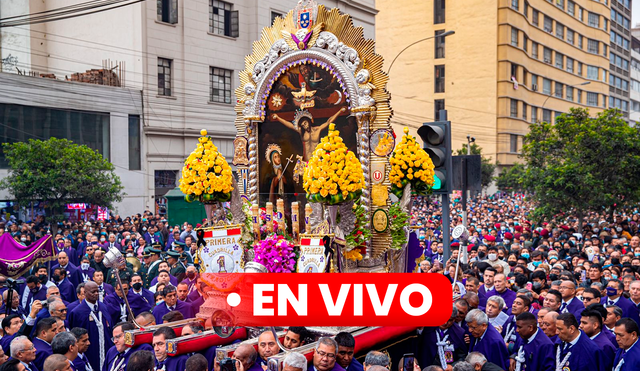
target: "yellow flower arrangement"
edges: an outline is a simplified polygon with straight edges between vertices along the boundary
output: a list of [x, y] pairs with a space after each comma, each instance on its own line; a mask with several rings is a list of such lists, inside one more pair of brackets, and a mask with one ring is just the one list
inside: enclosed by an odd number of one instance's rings
[[359, 250], [359, 249], [354, 248], [353, 250], [347, 251], [343, 253], [344, 257], [348, 260], [355, 261], [359, 261], [363, 259], [363, 257]]
[[312, 202], [321, 202], [331, 204], [335, 204], [355, 199], [365, 186], [364, 177], [361, 165], [355, 154], [347, 149], [334, 124], [330, 124], [328, 135], [322, 139], [316, 148], [304, 171], [303, 182], [303, 187], [307, 194], [307, 199]]
[[405, 126], [403, 139], [397, 146], [393, 154], [390, 159], [391, 169], [389, 175], [389, 179], [392, 184], [392, 192], [400, 197], [407, 183], [411, 183], [413, 191], [417, 194], [425, 194], [429, 192], [434, 184], [434, 166], [432, 160], [416, 141], [415, 137], [409, 135], [409, 129]]
[[191, 153], [185, 161], [182, 171], [182, 176], [180, 180], [180, 190], [186, 195], [185, 198], [188, 202], [199, 200], [203, 202], [226, 201], [230, 200], [231, 192], [233, 189], [232, 170], [224, 157], [219, 152], [217, 148], [213, 143], [206, 130], [202, 130], [196, 149]]
[[388, 131], [385, 131], [384, 135], [381, 137], [375, 150], [374, 153], [388, 154], [393, 147], [393, 138], [390, 136]]

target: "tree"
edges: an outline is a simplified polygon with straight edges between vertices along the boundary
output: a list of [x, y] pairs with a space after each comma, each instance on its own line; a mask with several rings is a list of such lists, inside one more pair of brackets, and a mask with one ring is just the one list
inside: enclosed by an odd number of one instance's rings
[[[494, 179], [493, 175], [496, 168], [496, 164], [492, 162], [491, 157], [486, 157], [482, 155], [482, 148], [475, 143], [472, 143], [470, 149], [470, 155], [481, 155], [481, 184], [483, 189], [489, 186]], [[463, 148], [456, 150], [456, 155], [467, 155], [467, 144], [463, 144]]]
[[523, 185], [533, 193], [538, 205], [534, 214], [539, 218], [550, 218], [560, 212], [574, 212], [577, 216], [581, 233], [583, 217], [587, 211], [601, 211], [605, 208], [611, 208], [640, 202], [640, 161], [640, 129], [628, 125], [617, 110], [607, 110], [594, 117], [590, 117], [587, 109], [571, 109], [569, 113], [561, 115], [554, 124], [544, 122], [531, 124], [530, 133], [526, 136], [522, 156], [526, 162], [526, 170], [522, 178]]
[[44, 201], [54, 220], [62, 217], [65, 204], [78, 202], [95, 204], [106, 207], [111, 207], [115, 201], [122, 201], [123, 189], [120, 179], [114, 172], [114, 166], [95, 150], [83, 145], [78, 145], [66, 139], [51, 138], [44, 141], [31, 139], [27, 142], [3, 143], [3, 150], [10, 166], [9, 175], [0, 182], [0, 188], [8, 189], [20, 206], [28, 206], [31, 202]]
[[512, 166], [503, 170], [496, 179], [496, 185], [499, 190], [517, 192], [525, 190], [522, 183], [522, 178], [526, 170], [525, 165], [517, 163]]

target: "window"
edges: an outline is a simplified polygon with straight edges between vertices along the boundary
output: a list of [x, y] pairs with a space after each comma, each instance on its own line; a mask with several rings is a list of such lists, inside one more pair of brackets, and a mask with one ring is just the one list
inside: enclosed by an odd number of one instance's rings
[[603, 19], [603, 30], [608, 31], [608, 19], [604, 18]]
[[544, 78], [543, 79], [543, 93], [549, 95], [551, 94], [551, 80]]
[[157, 0], [157, 19], [158, 21], [172, 24], [176, 24], [178, 21], [178, 0]]
[[544, 62], [547, 63], [551, 64], [552, 62], [552, 52], [550, 48], [544, 47]]
[[574, 38], [575, 34], [573, 30], [569, 29], [567, 29], [567, 37], [566, 41], [573, 45], [574, 43]]
[[587, 66], [587, 78], [593, 80], [598, 80], [598, 67], [596, 66]]
[[577, 103], [582, 103], [582, 91], [577, 89]]
[[518, 45], [518, 30], [512, 27], [511, 32], [511, 45], [517, 47]]
[[544, 18], [544, 30], [547, 32], [552, 33], [553, 29], [552, 28], [553, 20], [549, 17], [545, 15]]
[[578, 11], [578, 17], [580, 21], [583, 21], [583, 15], [584, 9], [580, 7]]
[[434, 24], [438, 24], [445, 23], [445, 1], [447, 0], [434, 0]]
[[434, 120], [439, 120], [439, 114], [440, 110], [444, 110], [445, 108], [445, 100], [443, 99], [438, 99], [434, 100]]
[[597, 28], [599, 28], [599, 20], [600, 16], [598, 14], [590, 12], [588, 12], [588, 22], [589, 26]]
[[573, 101], [573, 90], [575, 90], [571, 87], [567, 87], [566, 90], [566, 99], [572, 101]]
[[171, 70], [172, 64], [172, 60], [163, 58], [158, 58], [158, 95], [163, 96], [171, 96], [171, 77], [172, 75]]
[[273, 25], [274, 22], [277, 17], [283, 17], [285, 16], [281, 13], [275, 11], [271, 11], [271, 24]]
[[561, 54], [556, 52], [555, 59], [555, 66], [558, 68], [563, 69], [564, 67], [564, 63], [563, 57], [565, 57]]
[[598, 40], [588, 39], [588, 51], [589, 53], [598, 54], [599, 52], [599, 42]]
[[537, 107], [533, 107], [532, 105], [531, 110], [531, 122], [533, 123], [537, 122], [538, 119], [537, 114], [538, 110]]
[[538, 45], [537, 43], [532, 41], [532, 57], [536, 59], [538, 59]]
[[232, 37], [239, 37], [239, 26], [238, 11], [233, 11], [233, 4], [217, 0], [210, 0], [209, 13], [209, 31], [214, 34]]
[[511, 65], [510, 73], [511, 77], [518, 79], [517, 78], [518, 65], [514, 64], [511, 64]]
[[435, 68], [435, 93], [444, 93], [445, 91], [445, 66], [443, 65], [436, 65]]
[[566, 68], [567, 72], [573, 73], [574, 69], [573, 70], [574, 60], [571, 58], [567, 57], [566, 60]]
[[563, 25], [556, 22], [556, 36], [561, 39], [564, 39], [564, 27]]
[[597, 93], [587, 92], [587, 105], [592, 106], [598, 106], [598, 95]]
[[514, 99], [511, 99], [510, 102], [510, 116], [516, 118], [518, 117], [518, 101]]
[[512, 0], [511, 3], [511, 7], [516, 10], [519, 10], [519, 0]]
[[[435, 58], [437, 59], [446, 57], [445, 56], [445, 42], [446, 38], [444, 37], [436, 37], [435, 40]], [[437, 30], [439, 31], [435, 31], [435, 35], [439, 35], [444, 33], [446, 31], [444, 30]]]
[[575, 16], [575, 4], [574, 2], [569, 0], [567, 3], [567, 11], [570, 15]]
[[556, 6], [560, 7], [560, 8], [564, 9], [564, 0], [556, 0]]
[[537, 27], [539, 24], [538, 17], [539, 19], [539, 12], [537, 10], [533, 9], [532, 14], [532, 23]]
[[154, 170], [154, 185], [156, 189], [161, 188], [166, 188], [167, 191], [171, 189], [175, 188], [178, 178], [178, 170]]
[[547, 109], [543, 109], [543, 121], [546, 122], [550, 123], [551, 121], [551, 111]]
[[232, 91], [231, 82], [232, 71], [230, 70], [214, 67], [210, 67], [210, 101], [213, 102], [230, 104]]
[[524, 8], [523, 12], [525, 17], [528, 18], [529, 10], [529, 4], [527, 0], [525, 0], [524, 4]]
[[563, 98], [563, 89], [564, 85], [562, 83], [556, 82], [555, 85], [555, 97], [562, 98]]
[[518, 136], [514, 134], [510, 134], [510, 152], [513, 153], [517, 153], [518, 151]]
[[128, 120], [129, 125], [128, 128], [128, 145], [129, 151], [128, 155], [129, 161], [129, 170], [141, 170], [141, 154], [140, 121], [140, 115], [129, 115]]
[[536, 75], [532, 75], [532, 89], [533, 91], [537, 91], [538, 89], [538, 76]]
[[578, 47], [579, 49], [583, 49], [583, 37], [580, 35], [578, 35]]
[[[0, 132], [0, 143], [26, 142], [30, 139], [48, 139], [52, 137], [68, 139], [79, 145], [85, 145], [95, 150], [108, 159], [110, 155], [110, 112], [97, 112], [50, 108], [0, 103], [0, 116], [2, 120], [3, 128]], [[0, 168], [8, 169], [9, 165], [4, 151], [0, 151]]]
[[526, 120], [527, 118], [527, 104], [523, 102], [522, 107], [522, 119]]
[[523, 35], [523, 48], [525, 52], [528, 52], [528, 44], [529, 40], [527, 36], [525, 35]]
[[582, 76], [583, 72], [583, 67], [582, 69], [583, 64], [580, 62], [578, 62], [578, 70], [577, 74], [581, 76]]

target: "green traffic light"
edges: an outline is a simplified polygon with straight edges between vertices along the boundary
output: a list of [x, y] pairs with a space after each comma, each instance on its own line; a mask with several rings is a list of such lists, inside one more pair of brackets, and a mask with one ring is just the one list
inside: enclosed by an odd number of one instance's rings
[[442, 183], [440, 179], [437, 175], [434, 174], [434, 184], [432, 188], [434, 190], [440, 190], [442, 186]]

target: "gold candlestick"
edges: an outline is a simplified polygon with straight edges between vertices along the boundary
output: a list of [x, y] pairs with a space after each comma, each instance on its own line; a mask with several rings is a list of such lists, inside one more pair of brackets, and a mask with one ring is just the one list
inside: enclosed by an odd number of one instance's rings
[[298, 218], [299, 210], [299, 203], [294, 201], [291, 205], [292, 213], [292, 230], [293, 236], [296, 241], [298, 240], [299, 230], [299, 222]]
[[310, 234], [312, 233], [311, 228], [310, 221], [310, 217], [312, 213], [312, 208], [310, 204], [308, 202], [305, 206], [305, 233]]
[[258, 204], [253, 204], [252, 207], [252, 217], [253, 229], [255, 237], [256, 240], [260, 240], [260, 231], [259, 212], [259, 208]]
[[277, 207], [277, 216], [278, 230], [280, 231], [284, 231], [284, 225], [285, 227], [284, 218], [284, 200], [282, 199], [278, 199], [276, 203]]
[[271, 202], [267, 202], [266, 205], [266, 220], [267, 230], [269, 233], [273, 232], [273, 205]]

